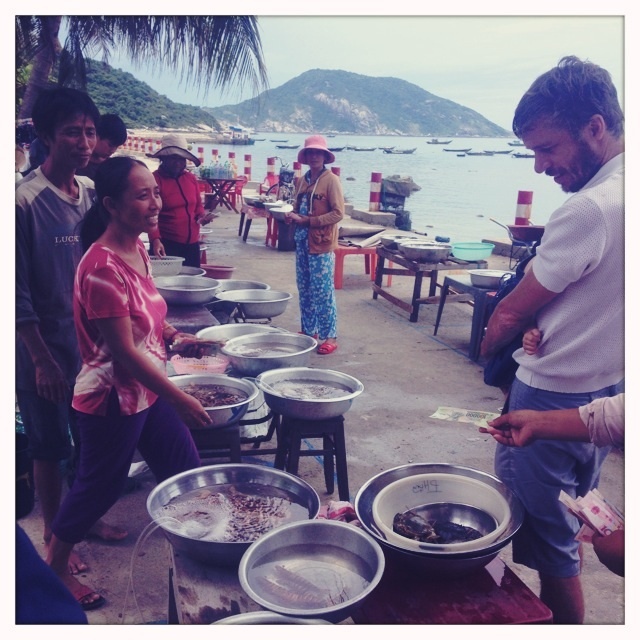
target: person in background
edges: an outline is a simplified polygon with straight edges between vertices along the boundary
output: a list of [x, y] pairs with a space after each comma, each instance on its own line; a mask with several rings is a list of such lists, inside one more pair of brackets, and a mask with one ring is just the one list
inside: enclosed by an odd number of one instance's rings
[[67, 573], [66, 568], [72, 549], [117, 500], [125, 487], [130, 466], [137, 448], [158, 482], [200, 465], [199, 455], [189, 429], [207, 426], [212, 421], [198, 400], [184, 392], [167, 377], [165, 343], [173, 345], [182, 340], [195, 340], [195, 336], [181, 333], [166, 322], [167, 305], [154, 285], [149, 257], [139, 236], [156, 228], [162, 203], [154, 177], [143, 162], [127, 157], [115, 157], [103, 162], [95, 177], [96, 203], [87, 213], [79, 231], [85, 255], [78, 265], [74, 288], [74, 318], [83, 366], [77, 377], [72, 404], [77, 412], [80, 456], [76, 477], [52, 524], [52, 539], [46, 560], [84, 609], [95, 609], [105, 602], [105, 598]]
[[[531, 268], [512, 292], [500, 302], [490, 318], [480, 352], [487, 358], [519, 333], [535, 325], [543, 335], [535, 355], [518, 349], [513, 356], [519, 365], [509, 398], [509, 410], [531, 409], [544, 410], [579, 407], [599, 397], [614, 396], [624, 391], [624, 189], [624, 118], [610, 74], [598, 65], [570, 56], [535, 80], [516, 108], [512, 130], [534, 154], [535, 172], [548, 174], [571, 197], [551, 215]], [[584, 618], [584, 600], [580, 578], [581, 569], [580, 544], [575, 538], [579, 523], [557, 499], [561, 489], [573, 498], [587, 494], [598, 482], [600, 471], [609, 448], [586, 443], [544, 439], [522, 448], [497, 444], [495, 461], [496, 473], [522, 501], [526, 511], [525, 523], [513, 539], [513, 560], [537, 571], [540, 577], [540, 598], [552, 610], [555, 623], [580, 624]]]
[[322, 355], [332, 354], [337, 348], [337, 311], [334, 286], [335, 250], [338, 246], [338, 223], [343, 219], [345, 207], [340, 179], [324, 165], [335, 162], [335, 155], [328, 150], [326, 141], [320, 134], [306, 138], [303, 149], [298, 152], [298, 162], [309, 165], [309, 170], [297, 181], [293, 212], [286, 214], [287, 221], [296, 225], [294, 236], [296, 248], [296, 280], [298, 289], [301, 318], [301, 333], [320, 338], [321, 343], [316, 351]]
[[[93, 183], [89, 179], [77, 176], [75, 171], [87, 165], [96, 141], [96, 123], [100, 121], [98, 109], [87, 94], [73, 89], [62, 88], [43, 92], [34, 105], [33, 120], [38, 137], [49, 150], [44, 162], [16, 184], [16, 396], [29, 444], [29, 455], [33, 460], [35, 490], [40, 502], [44, 526], [43, 539], [48, 547], [51, 539], [51, 524], [60, 504], [63, 482], [61, 463], [70, 460], [72, 452], [70, 427], [75, 439], [75, 416], [70, 406], [73, 385], [81, 364], [73, 322], [72, 298], [74, 273], [82, 254], [76, 228], [94, 201]], [[128, 532], [99, 521], [91, 532], [104, 540], [118, 540], [126, 536]], [[76, 574], [88, 568], [74, 553], [70, 558], [68, 570]]]
[[186, 170], [187, 159], [197, 166], [201, 165], [199, 159], [190, 153], [185, 136], [177, 134], [170, 134], [163, 137], [160, 150], [148, 156], [160, 159], [160, 167], [153, 173], [159, 187], [162, 200], [162, 207], [158, 226], [148, 235], [153, 255], [158, 257], [177, 256], [185, 258], [184, 266], [200, 267], [200, 228], [214, 218], [214, 214], [204, 210], [196, 176]]
[[[600, 447], [612, 446], [624, 450], [624, 393], [611, 397], [599, 398], [582, 407], [546, 411], [520, 410], [509, 412], [489, 422], [487, 428], [479, 427], [480, 432], [489, 434], [499, 443], [506, 446], [524, 447], [535, 441], [543, 439], [591, 442]], [[595, 553], [603, 564], [617, 575], [624, 576], [624, 530], [618, 530], [607, 536], [594, 535], [592, 540]]]
[[94, 179], [97, 170], [101, 163], [113, 155], [118, 148], [126, 142], [127, 138], [127, 130], [124, 121], [118, 116], [114, 114], [101, 114], [99, 123], [96, 128], [97, 134], [97, 141], [88, 164], [82, 169], [78, 170], [77, 175], [82, 175]]

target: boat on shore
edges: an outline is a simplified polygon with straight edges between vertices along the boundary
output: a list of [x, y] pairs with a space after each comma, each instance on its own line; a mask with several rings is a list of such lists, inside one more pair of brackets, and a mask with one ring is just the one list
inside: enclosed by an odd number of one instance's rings
[[447, 140], [441, 140], [437, 138], [432, 138], [431, 140], [427, 140], [426, 143], [429, 144], [435, 144], [446, 145], [451, 143], [453, 139]]
[[413, 154], [416, 150], [418, 148], [406, 149], [398, 149], [392, 148], [390, 149], [383, 149], [383, 152], [389, 154]]

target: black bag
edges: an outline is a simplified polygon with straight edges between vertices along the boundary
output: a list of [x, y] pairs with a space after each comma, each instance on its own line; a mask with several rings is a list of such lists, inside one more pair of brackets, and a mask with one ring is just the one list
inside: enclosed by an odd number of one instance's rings
[[[523, 333], [519, 333], [509, 344], [504, 346], [489, 359], [484, 368], [484, 384], [503, 388], [510, 386], [515, 377], [518, 365], [513, 358], [513, 353], [522, 346]], [[488, 313], [492, 314], [499, 302], [507, 296], [517, 285], [523, 277], [525, 267], [535, 254], [535, 250], [532, 255], [525, 258], [518, 263], [514, 274], [504, 276], [495, 295], [488, 304]]]

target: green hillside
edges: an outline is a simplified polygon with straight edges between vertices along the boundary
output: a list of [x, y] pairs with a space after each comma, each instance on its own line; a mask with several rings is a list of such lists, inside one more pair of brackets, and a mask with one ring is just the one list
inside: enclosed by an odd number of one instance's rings
[[116, 113], [123, 119], [129, 128], [141, 128], [145, 127], [153, 129], [174, 128], [196, 128], [220, 126], [212, 114], [198, 107], [175, 103], [152, 89], [145, 83], [138, 80], [130, 73], [114, 69], [107, 64], [97, 61], [90, 61], [88, 73], [87, 90], [98, 107], [101, 113]]

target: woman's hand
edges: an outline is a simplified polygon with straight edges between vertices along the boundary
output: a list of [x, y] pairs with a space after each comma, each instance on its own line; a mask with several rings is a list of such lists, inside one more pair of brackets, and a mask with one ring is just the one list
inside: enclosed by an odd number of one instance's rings
[[166, 257], [166, 252], [164, 246], [159, 238], [157, 238], [151, 241], [151, 248], [154, 256], [159, 257]]
[[188, 427], [194, 429], [206, 427], [212, 425], [212, 420], [198, 400], [185, 392], [181, 392], [180, 396], [174, 401], [174, 405], [179, 415]]
[[288, 223], [292, 222], [299, 226], [307, 226], [311, 223], [308, 216], [302, 216], [299, 214], [294, 212], [290, 212], [285, 214], [285, 221]]
[[177, 332], [172, 338], [170, 348], [172, 352], [178, 353], [186, 357], [202, 358], [210, 341], [207, 342], [206, 345], [201, 344], [196, 336], [192, 334], [181, 332]]

